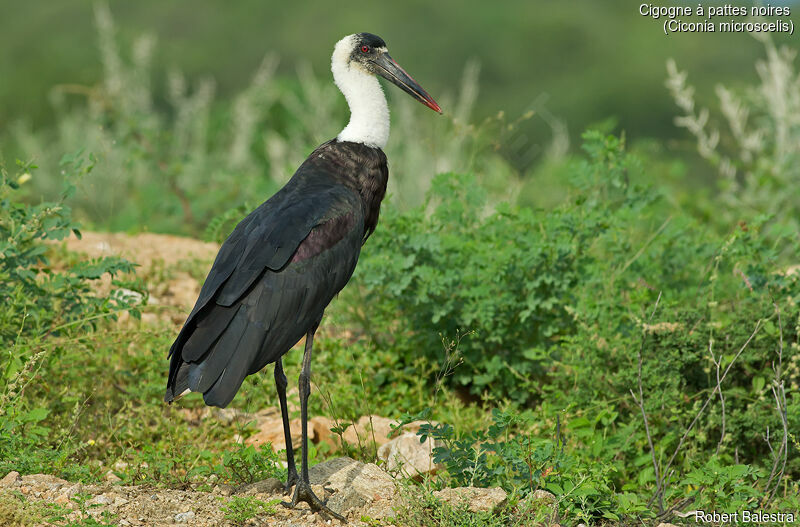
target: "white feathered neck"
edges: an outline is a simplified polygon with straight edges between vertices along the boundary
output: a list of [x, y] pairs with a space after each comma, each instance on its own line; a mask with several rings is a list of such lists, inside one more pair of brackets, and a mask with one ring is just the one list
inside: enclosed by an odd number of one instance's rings
[[336, 84], [347, 100], [351, 113], [350, 121], [337, 137], [338, 141], [348, 141], [360, 143], [373, 147], [384, 148], [388, 141], [390, 124], [388, 104], [378, 79], [355, 62], [350, 62], [349, 57], [356, 45], [356, 35], [349, 35], [338, 42], [335, 46], [331, 62], [331, 69]]

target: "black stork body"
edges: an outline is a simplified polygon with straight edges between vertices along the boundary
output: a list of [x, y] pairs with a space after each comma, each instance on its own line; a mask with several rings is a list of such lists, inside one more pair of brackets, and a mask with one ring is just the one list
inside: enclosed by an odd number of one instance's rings
[[[222, 245], [195, 305], [169, 352], [171, 358], [165, 401], [169, 402], [189, 391], [202, 393], [206, 404], [223, 408], [231, 402], [246, 376], [253, 374], [272, 363], [282, 413], [288, 464], [287, 490], [296, 483], [291, 507], [301, 501], [342, 520], [314, 495], [309, 484], [307, 450], [307, 402], [310, 391], [310, 365], [314, 334], [330, 301], [346, 285], [355, 268], [362, 245], [375, 228], [388, 179], [387, 159], [382, 150], [389, 136], [389, 109], [376, 75], [382, 76], [441, 114], [438, 104], [388, 55], [384, 41], [375, 35], [363, 33], [347, 36], [336, 44], [332, 58], [333, 78], [350, 105], [351, 120], [339, 135], [313, 151], [283, 188], [242, 220]], [[299, 384], [302, 427], [302, 471], [298, 479], [292, 446], [286, 398], [287, 381], [280, 359], [305, 335], [306, 339]]]

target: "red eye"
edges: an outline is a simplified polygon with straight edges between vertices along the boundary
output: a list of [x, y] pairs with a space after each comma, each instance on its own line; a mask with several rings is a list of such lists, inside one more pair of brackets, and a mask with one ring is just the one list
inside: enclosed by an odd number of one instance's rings
[[364, 53], [370, 52], [368, 51], [370, 50], [369, 46], [365, 45], [364, 44], [361, 48], [361, 52]]

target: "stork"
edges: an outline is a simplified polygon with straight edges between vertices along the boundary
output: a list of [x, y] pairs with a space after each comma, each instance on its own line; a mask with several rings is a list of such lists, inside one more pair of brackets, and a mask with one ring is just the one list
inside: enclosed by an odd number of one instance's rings
[[[201, 392], [206, 405], [225, 407], [231, 402], [245, 378], [272, 363], [285, 434], [288, 475], [285, 492], [296, 486], [289, 508], [306, 501], [313, 511], [322, 511], [343, 521], [342, 517], [329, 509], [311, 490], [308, 471], [307, 403], [310, 392], [311, 361], [314, 336], [327, 305], [349, 280], [357, 264], [361, 246], [374, 231], [388, 180], [387, 158], [382, 150], [388, 141], [390, 124], [388, 104], [376, 75], [384, 77], [428, 107], [441, 113], [439, 105], [389, 56], [385, 42], [375, 34], [362, 33], [345, 36], [335, 45], [331, 65], [334, 81], [345, 97], [351, 112], [350, 121], [338, 136], [315, 149], [283, 188], [243, 219], [222, 245], [197, 300], [169, 352], [170, 362], [165, 401], [170, 402], [188, 392]], [[306, 339], [299, 382], [302, 434], [301, 472], [298, 477], [293, 451], [286, 396], [287, 381], [281, 359], [304, 335]]]

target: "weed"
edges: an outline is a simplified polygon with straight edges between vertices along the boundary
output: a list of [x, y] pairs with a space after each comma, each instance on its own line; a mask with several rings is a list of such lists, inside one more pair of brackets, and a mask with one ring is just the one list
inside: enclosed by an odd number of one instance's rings
[[233, 496], [226, 501], [222, 508], [225, 514], [225, 519], [236, 525], [244, 525], [250, 520], [258, 516], [265, 516], [274, 515], [276, 512], [275, 506], [280, 502], [280, 499], [272, 500], [265, 502], [252, 497], [247, 497]]

